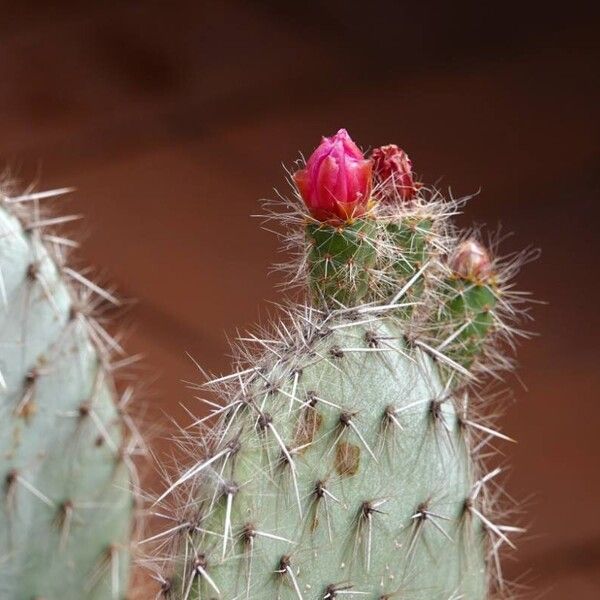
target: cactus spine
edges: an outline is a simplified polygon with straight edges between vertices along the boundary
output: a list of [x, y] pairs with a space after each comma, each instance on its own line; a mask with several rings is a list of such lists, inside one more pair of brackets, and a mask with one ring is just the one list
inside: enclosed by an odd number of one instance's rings
[[4, 192], [0, 200], [0, 385], [0, 585], [0, 597], [6, 600], [83, 600], [121, 600], [127, 594], [129, 563], [129, 544], [134, 506], [130, 483], [133, 465], [130, 457], [137, 443], [126, 436], [128, 392], [118, 400], [112, 374], [120, 365], [111, 358], [120, 346], [103, 328], [94, 311], [102, 301], [117, 301], [109, 294], [66, 265], [65, 252], [74, 244], [50, 229], [71, 219], [48, 217], [42, 205], [66, 189], [11, 197]]
[[[150, 539], [155, 545], [153, 572], [161, 587], [158, 596], [186, 600], [193, 598], [329, 600], [348, 596], [374, 599], [481, 600], [505, 588], [498, 566], [499, 551], [518, 528], [496, 523], [497, 469], [491, 469], [479, 451], [496, 438], [506, 439], [481, 414], [478, 399], [481, 375], [509, 364], [498, 351], [498, 342], [514, 330], [506, 324], [513, 314], [508, 280], [522, 256], [505, 265], [491, 259], [478, 241], [467, 252], [449, 219], [459, 206], [418, 185], [400, 191], [385, 178], [374, 188], [361, 184], [367, 166], [343, 130], [333, 138], [327, 138], [295, 178], [301, 194], [268, 214], [284, 222], [286, 246], [299, 260], [288, 267], [294, 281], [304, 278], [309, 304], [283, 306], [284, 318], [266, 330], [241, 341], [235, 372], [198, 386], [221, 401], [206, 400], [214, 410], [182, 430], [178, 441], [191, 463], [173, 474], [154, 506], [166, 527]], [[473, 248], [487, 260], [485, 264], [473, 254]]]

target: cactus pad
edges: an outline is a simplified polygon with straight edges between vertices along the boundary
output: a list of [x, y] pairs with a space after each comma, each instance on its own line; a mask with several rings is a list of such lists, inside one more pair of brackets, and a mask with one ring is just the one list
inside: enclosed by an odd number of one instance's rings
[[401, 327], [394, 320], [371, 314], [358, 325], [347, 318], [330, 318], [314, 324], [284, 350], [285, 360], [262, 364], [242, 377], [238, 395], [233, 396], [219, 426], [212, 434], [211, 454], [187, 469], [169, 492], [188, 498], [178, 517], [182, 526], [174, 536], [179, 551], [174, 559], [179, 576], [172, 581], [176, 598], [327, 598], [334, 589], [361, 592], [372, 599], [419, 589], [418, 599], [447, 600], [451, 597], [483, 598], [487, 580], [484, 557], [485, 535], [481, 520], [471, 518], [470, 504], [476, 485], [470, 462], [469, 447], [455, 399], [440, 377], [436, 364], [423, 350], [406, 344]]
[[47, 227], [63, 220], [49, 218], [40, 210], [39, 201], [54, 194], [50, 192], [3, 199], [0, 208], [0, 275], [2, 291], [0, 310], [0, 371], [2, 375], [0, 401], [0, 595], [5, 600], [82, 600], [122, 600], [127, 592], [129, 549], [134, 504], [130, 487], [131, 467], [123, 423], [124, 405], [118, 406], [109, 355], [114, 348], [110, 337], [90, 313], [96, 293], [113, 298], [64, 264], [64, 249], [71, 245], [67, 239], [51, 234]]
[[[291, 275], [289, 283], [304, 286], [308, 303], [284, 306], [284, 319], [242, 340], [235, 372], [197, 386], [212, 411], [181, 430], [177, 442], [190, 463], [175, 468], [153, 509], [165, 526], [148, 540], [156, 545], [150, 563], [165, 599], [326, 600], [345, 597], [378, 600], [483, 600], [504, 589], [498, 554], [518, 528], [498, 521], [499, 469], [488, 464], [487, 450], [493, 441], [510, 439], [495, 429], [486, 414], [482, 391], [483, 375], [511, 366], [499, 344], [515, 334], [513, 304], [522, 300], [509, 282], [526, 255], [492, 261], [475, 239], [465, 244], [449, 219], [461, 204], [419, 184], [411, 186], [410, 199], [382, 185], [356, 219], [316, 221], [314, 206], [309, 214], [299, 195], [274, 209], [269, 203], [267, 219], [282, 223], [284, 246], [294, 260], [278, 266]], [[358, 161], [358, 150], [343, 130], [322, 142], [302, 171], [300, 192], [306, 203], [330, 197], [332, 180], [336, 190], [354, 189], [357, 179], [344, 160], [344, 150]], [[355, 196], [336, 198], [346, 206]]]

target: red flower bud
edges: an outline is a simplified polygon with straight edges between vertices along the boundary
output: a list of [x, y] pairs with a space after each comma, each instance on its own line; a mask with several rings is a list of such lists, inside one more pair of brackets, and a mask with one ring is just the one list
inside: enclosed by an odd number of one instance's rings
[[450, 267], [457, 276], [467, 279], [474, 279], [478, 281], [484, 281], [492, 275], [492, 266], [490, 257], [488, 251], [478, 242], [472, 239], [469, 239], [459, 244], [449, 259], [449, 263]]
[[372, 186], [372, 161], [364, 159], [363, 154], [352, 140], [345, 129], [340, 129], [334, 137], [325, 137], [307, 161], [306, 168], [295, 172], [293, 178], [304, 201], [312, 216], [319, 221], [345, 221], [362, 216], [366, 212]]
[[421, 184], [414, 182], [412, 171], [412, 162], [404, 151], [394, 144], [390, 144], [374, 149], [372, 153], [373, 165], [375, 176], [381, 183], [385, 191], [400, 198], [403, 201], [411, 200], [416, 194]]

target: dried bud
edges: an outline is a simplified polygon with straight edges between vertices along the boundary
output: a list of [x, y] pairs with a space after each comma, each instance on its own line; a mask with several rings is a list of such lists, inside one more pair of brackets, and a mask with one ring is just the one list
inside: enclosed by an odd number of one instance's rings
[[372, 155], [374, 174], [385, 190], [387, 196], [396, 197], [403, 201], [409, 201], [415, 196], [421, 184], [415, 182], [413, 178], [412, 167], [412, 162], [404, 151], [394, 144], [390, 144], [374, 149]]
[[295, 172], [293, 178], [308, 209], [313, 217], [320, 221], [338, 222], [360, 217], [366, 212], [372, 186], [372, 162], [365, 159], [363, 154], [350, 137], [345, 129], [340, 129], [334, 137], [325, 137], [307, 161], [306, 168]]
[[479, 281], [483, 281], [489, 278], [492, 274], [492, 266], [490, 257], [488, 252], [480, 243], [473, 239], [469, 239], [460, 243], [451, 256], [449, 260], [449, 266], [457, 276], [467, 279], [473, 279]]

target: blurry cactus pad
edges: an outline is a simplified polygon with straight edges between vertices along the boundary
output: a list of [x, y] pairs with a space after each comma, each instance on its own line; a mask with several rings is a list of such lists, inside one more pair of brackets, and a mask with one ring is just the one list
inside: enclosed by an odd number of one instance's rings
[[511, 439], [497, 429], [491, 416], [498, 411], [486, 394], [495, 378], [514, 365], [504, 351], [522, 333], [515, 318], [527, 314], [523, 295], [513, 289], [513, 276], [530, 253], [499, 258], [493, 244], [484, 243], [476, 232], [460, 232], [451, 221], [464, 204], [418, 182], [407, 153], [391, 143], [365, 156], [344, 129], [327, 139], [291, 174], [292, 195], [265, 204], [267, 227], [280, 232], [288, 260], [275, 266], [287, 274], [286, 284], [301, 287], [303, 302], [283, 301], [278, 319], [241, 338], [235, 347], [236, 365], [230, 375], [211, 376], [194, 386], [200, 403], [175, 440], [187, 464], [175, 464], [152, 510], [163, 526], [144, 542], [153, 547], [147, 561], [158, 584], [157, 597], [178, 599], [327, 600], [338, 598], [437, 600], [485, 600], [511, 591], [501, 572], [500, 555], [520, 530], [504, 511], [501, 469], [494, 464], [494, 447]]
[[118, 396], [114, 381], [115, 372], [129, 363], [118, 342], [103, 326], [107, 305], [119, 303], [114, 296], [68, 265], [67, 256], [75, 243], [61, 231], [64, 224], [76, 218], [71, 216], [58, 217], [45, 210], [48, 203], [69, 190], [17, 194], [5, 183], [0, 200], [0, 480], [0, 597], [4, 600], [123, 600], [127, 595], [130, 541], [135, 506], [132, 485], [136, 477], [132, 457], [138, 449], [140, 440], [128, 412], [132, 389], [127, 388]]

